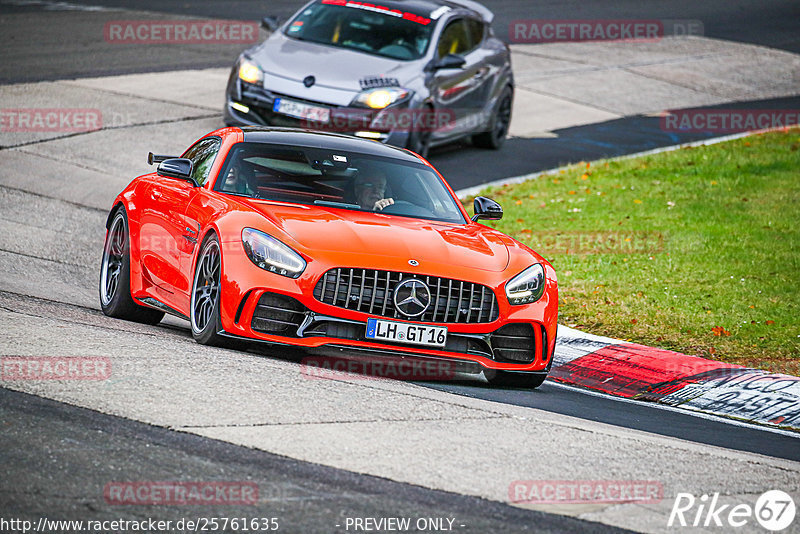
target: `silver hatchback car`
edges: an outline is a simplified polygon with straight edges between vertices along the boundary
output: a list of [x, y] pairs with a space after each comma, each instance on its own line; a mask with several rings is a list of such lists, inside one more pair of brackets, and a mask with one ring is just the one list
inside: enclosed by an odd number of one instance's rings
[[476, 146], [499, 149], [508, 133], [514, 90], [509, 48], [491, 32], [492, 12], [472, 0], [388, 0], [374, 3], [351, 0], [312, 0], [281, 26], [269, 16], [261, 24], [273, 31], [266, 41], [243, 52], [232, 70], [227, 87], [224, 117], [227, 125], [292, 126], [339, 132], [411, 149], [424, 157], [430, 148], [470, 136]]

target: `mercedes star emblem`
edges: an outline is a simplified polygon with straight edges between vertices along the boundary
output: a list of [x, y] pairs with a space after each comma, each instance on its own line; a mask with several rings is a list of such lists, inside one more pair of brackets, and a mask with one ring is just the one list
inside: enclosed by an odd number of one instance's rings
[[407, 317], [414, 317], [423, 314], [430, 307], [431, 295], [428, 286], [420, 280], [411, 278], [402, 281], [395, 287], [394, 294], [394, 303], [397, 310]]

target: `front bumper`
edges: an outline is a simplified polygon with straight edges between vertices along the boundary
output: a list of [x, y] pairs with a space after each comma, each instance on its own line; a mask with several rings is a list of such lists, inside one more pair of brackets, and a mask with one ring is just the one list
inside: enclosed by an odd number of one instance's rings
[[[370, 132], [369, 138], [394, 146], [404, 147], [408, 145], [409, 131], [393, 130], [371, 126], [372, 119], [378, 114], [370, 110], [363, 110], [308, 100], [289, 94], [274, 92], [260, 86], [243, 82], [233, 75], [229, 82], [224, 110], [224, 121], [227, 126], [269, 126], [303, 128], [339, 133], [356, 136], [357, 132]], [[276, 112], [273, 108], [276, 98], [287, 98], [297, 102], [330, 109], [331, 118], [328, 124], [317, 124]], [[359, 137], [367, 137], [363, 134]]]
[[[366, 313], [324, 303], [314, 297], [315, 286], [327, 269], [311, 262], [306, 272], [297, 280], [266, 272], [253, 265], [243, 253], [227, 254], [225, 271], [236, 274], [234, 280], [223, 273], [221, 309], [222, 328], [227, 335], [283, 346], [290, 346], [312, 353], [330, 355], [342, 355], [348, 352], [448, 360], [487, 369], [538, 372], [546, 371], [555, 347], [557, 312], [557, 299], [555, 285], [547, 291], [540, 301], [526, 306], [511, 306], [505, 301], [500, 284], [492, 289], [497, 296], [499, 311], [496, 319], [483, 323], [418, 322], [400, 317]], [[440, 348], [371, 340], [366, 338], [366, 324], [369, 317], [374, 317], [415, 324], [429, 324], [448, 327], [446, 346]]]

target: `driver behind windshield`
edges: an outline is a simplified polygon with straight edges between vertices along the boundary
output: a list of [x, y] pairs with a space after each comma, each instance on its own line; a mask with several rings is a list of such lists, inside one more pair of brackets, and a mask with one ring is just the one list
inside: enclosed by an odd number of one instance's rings
[[255, 192], [251, 184], [251, 177], [248, 172], [242, 159], [236, 159], [233, 164], [227, 176], [222, 190], [226, 192], [230, 192], [243, 195], [253, 196]]
[[365, 167], [360, 170], [355, 180], [354, 187], [357, 202], [362, 209], [374, 211], [381, 211], [388, 206], [394, 204], [394, 198], [385, 198], [387, 183], [386, 175], [381, 169]]

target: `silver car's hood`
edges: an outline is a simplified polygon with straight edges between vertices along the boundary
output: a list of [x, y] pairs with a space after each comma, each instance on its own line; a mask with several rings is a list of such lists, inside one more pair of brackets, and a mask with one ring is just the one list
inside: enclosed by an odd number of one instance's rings
[[266, 74], [301, 83], [306, 76], [313, 75], [316, 79], [315, 86], [355, 93], [361, 90], [359, 79], [378, 76], [388, 76], [396, 78], [402, 86], [421, 71], [417, 61], [404, 62], [395, 59], [385, 58], [355, 51], [289, 38], [281, 32], [275, 32], [263, 43], [251, 52], [251, 56]]

